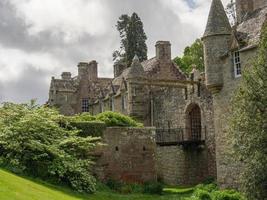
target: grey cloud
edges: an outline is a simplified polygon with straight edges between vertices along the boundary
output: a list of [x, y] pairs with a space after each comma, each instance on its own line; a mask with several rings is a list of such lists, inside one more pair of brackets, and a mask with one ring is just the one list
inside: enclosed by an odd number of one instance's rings
[[0, 102], [6, 101], [19, 102], [27, 102], [32, 99], [37, 99], [39, 103], [43, 103], [47, 100], [48, 96], [48, 92], [47, 83], [48, 72], [43, 70], [39, 70], [32, 66], [27, 66], [26, 70], [21, 75], [18, 79], [14, 80], [10, 80], [6, 82], [0, 82]]
[[109, 19], [105, 19], [108, 30], [107, 34], [93, 36], [86, 32], [78, 38], [77, 42], [67, 43], [63, 40], [65, 32], [53, 34], [53, 30], [46, 30], [35, 35], [29, 35], [28, 30], [31, 27], [25, 23], [24, 19], [17, 16], [15, 7], [6, 0], [0, 0], [0, 46], [7, 48], [18, 49], [27, 53], [47, 53], [53, 56], [58, 61], [60, 66], [55, 66], [54, 70], [49, 72], [44, 69], [40, 71], [36, 70], [37, 66], [21, 66], [25, 69], [18, 79], [2, 83], [0, 81], [0, 95], [4, 96], [4, 99], [18, 102], [28, 100], [32, 98], [38, 98], [40, 102], [44, 103], [47, 99], [49, 84], [46, 80], [53, 76], [59, 76], [61, 71], [71, 71], [74, 75], [78, 72], [76, 66], [79, 61], [88, 61], [93, 59], [98, 60], [100, 76], [112, 76], [112, 52], [119, 47], [119, 37], [115, 25], [118, 18], [121, 14], [128, 13], [137, 12], [140, 16], [144, 24], [144, 27], [148, 37], [149, 56], [154, 56], [155, 47], [154, 47], [156, 40], [170, 40], [172, 44], [173, 57], [181, 53], [186, 45], [188, 45], [195, 39], [200, 36], [199, 30], [187, 24], [183, 24], [176, 13], [163, 6], [161, 0], [99, 0], [107, 9]]

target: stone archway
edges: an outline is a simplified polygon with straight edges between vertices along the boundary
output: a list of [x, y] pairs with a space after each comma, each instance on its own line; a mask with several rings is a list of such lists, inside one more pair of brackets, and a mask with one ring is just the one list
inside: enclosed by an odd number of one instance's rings
[[192, 104], [188, 106], [186, 114], [186, 131], [188, 140], [193, 141], [197, 141], [201, 140], [201, 132], [202, 128], [201, 123], [201, 111], [200, 107], [196, 104]]

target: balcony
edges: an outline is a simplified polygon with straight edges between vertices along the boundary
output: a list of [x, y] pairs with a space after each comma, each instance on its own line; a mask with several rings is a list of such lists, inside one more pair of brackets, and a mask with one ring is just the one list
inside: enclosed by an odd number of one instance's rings
[[163, 129], [159, 129], [161, 128], [156, 129], [156, 141], [157, 145], [162, 146], [174, 146], [178, 145], [187, 146], [193, 146], [191, 145], [197, 146], [205, 143], [206, 135], [206, 127], [204, 128], [198, 127], [200, 128], [177, 128]]

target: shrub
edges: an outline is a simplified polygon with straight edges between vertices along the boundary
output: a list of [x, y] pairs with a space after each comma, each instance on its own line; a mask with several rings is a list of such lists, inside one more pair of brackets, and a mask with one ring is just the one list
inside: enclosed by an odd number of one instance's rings
[[144, 184], [144, 188], [143, 192], [145, 193], [152, 194], [156, 194], [161, 195], [163, 191], [163, 184], [159, 182], [149, 182]]
[[251, 64], [252, 66], [245, 69], [242, 73], [242, 80], [230, 104], [232, 113], [229, 121], [230, 133], [229, 135], [234, 138], [228, 140], [233, 142], [235, 157], [242, 162], [242, 171], [240, 179], [241, 187], [242, 190], [250, 200], [267, 200], [267, 152], [266, 148], [267, 144], [267, 111], [266, 107], [267, 103], [267, 45], [267, 23], [264, 24], [262, 31], [261, 40], [255, 60]]
[[123, 183], [121, 182], [110, 179], [108, 180], [107, 180], [106, 184], [110, 189], [118, 192], [122, 190], [121, 189], [123, 185]]
[[76, 115], [72, 117], [71, 117], [73, 121], [96, 121], [96, 117], [91, 115], [88, 113], [83, 113], [81, 114]]
[[124, 127], [142, 127], [143, 125], [134, 120], [130, 117], [123, 115], [119, 113], [107, 111], [108, 112], [104, 112], [97, 115], [96, 118], [97, 120], [102, 121], [109, 127], [119, 126]]
[[105, 128], [106, 128], [106, 124], [102, 122], [98, 121], [73, 121], [69, 123], [71, 126], [76, 128], [80, 130], [79, 134], [78, 135], [82, 137], [92, 136], [96, 136], [97, 137], [102, 136], [102, 134]]
[[214, 200], [245, 200], [245, 198], [239, 193], [235, 191], [231, 191], [233, 190], [229, 191], [225, 190], [226, 191], [216, 191], [212, 193], [213, 199]]
[[203, 190], [209, 192], [215, 191], [218, 190], [218, 186], [216, 184], [212, 183], [210, 184], [200, 184], [195, 187], [198, 189]]
[[89, 152], [98, 144], [99, 139], [90, 137], [84, 138], [77, 136], [78, 130], [70, 130], [59, 124], [62, 120], [62, 116], [55, 110], [43, 107], [38, 107], [31, 105], [23, 104], [15, 105], [17, 104], [6, 103], [0, 109], [0, 150], [1, 165], [8, 168], [17, 173], [21, 173], [37, 177], [46, 180], [52, 180], [67, 184], [77, 191], [90, 193], [95, 191], [95, 179], [90, 171], [92, 164], [92, 159]]
[[209, 192], [205, 190], [197, 189], [196, 190], [193, 195], [196, 199], [201, 200], [212, 200], [212, 199]]
[[207, 177], [203, 182], [203, 184], [208, 185], [206, 184], [211, 184], [215, 182], [215, 178], [211, 176]]

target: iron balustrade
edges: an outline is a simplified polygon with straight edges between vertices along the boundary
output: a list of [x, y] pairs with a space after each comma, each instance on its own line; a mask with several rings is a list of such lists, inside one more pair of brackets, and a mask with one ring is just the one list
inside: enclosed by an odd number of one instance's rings
[[156, 142], [158, 145], [165, 146], [174, 145], [193, 144], [200, 144], [204, 142], [206, 138], [206, 127], [204, 128], [198, 127], [200, 128], [170, 128], [166, 129], [162, 128], [157, 128], [156, 131]]

